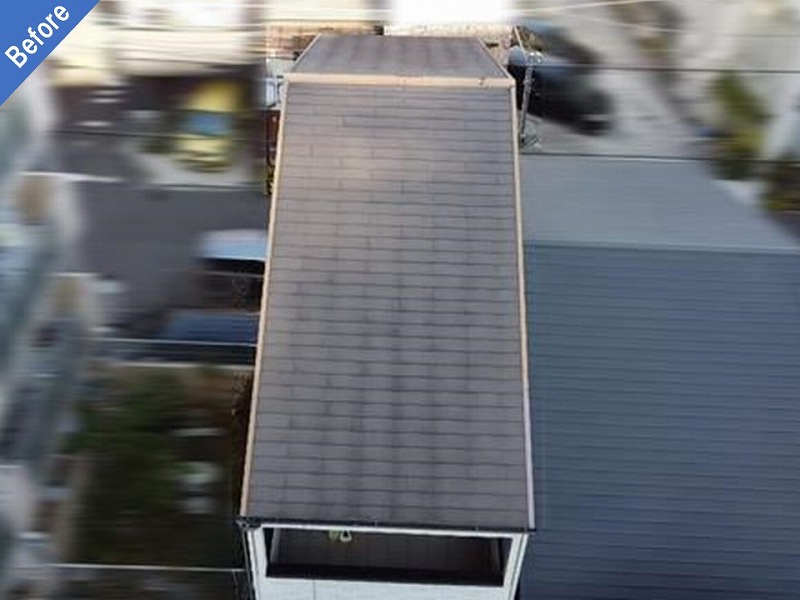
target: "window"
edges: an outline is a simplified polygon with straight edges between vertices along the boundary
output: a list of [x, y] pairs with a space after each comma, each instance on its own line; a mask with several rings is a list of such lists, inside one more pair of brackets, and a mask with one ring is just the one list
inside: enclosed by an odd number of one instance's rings
[[230, 134], [232, 127], [232, 119], [230, 114], [204, 111], [187, 111], [184, 129], [186, 133], [206, 137], [224, 137]]

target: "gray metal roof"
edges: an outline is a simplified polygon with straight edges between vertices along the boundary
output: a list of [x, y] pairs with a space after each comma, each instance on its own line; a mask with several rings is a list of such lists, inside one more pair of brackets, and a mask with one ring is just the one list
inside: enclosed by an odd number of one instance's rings
[[590, 157], [533, 156], [523, 157], [522, 181], [523, 197], [526, 203], [523, 211], [526, 239], [559, 243], [645, 247], [714, 249], [721, 250], [797, 250], [798, 242], [768, 219], [760, 208], [743, 204], [720, 183], [712, 180], [705, 165], [689, 162], [673, 162]]
[[410, 77], [459, 77], [482, 78], [509, 78], [508, 74], [493, 59], [476, 38], [447, 38], [404, 36], [372, 36], [364, 35], [342, 36], [321, 34], [295, 65], [292, 72], [303, 73], [362, 75], [392, 75]]
[[522, 582], [522, 600], [609, 600], [613, 599], [706, 600], [796, 599], [800, 585], [800, 304], [800, 255], [795, 253], [597, 246], [532, 243], [526, 249], [537, 527], [528, 554]]
[[336, 86], [291, 82], [288, 89], [272, 239], [253, 443], [244, 514], [269, 519], [516, 531], [530, 527], [530, 459], [526, 446], [514, 174], [510, 88]]

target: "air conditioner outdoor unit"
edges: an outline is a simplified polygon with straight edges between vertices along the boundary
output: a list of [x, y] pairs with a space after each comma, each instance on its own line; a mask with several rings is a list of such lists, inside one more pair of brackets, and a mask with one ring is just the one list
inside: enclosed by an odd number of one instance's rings
[[339, 543], [349, 543], [353, 541], [353, 536], [350, 531], [344, 530], [329, 530], [328, 533], [328, 540]]

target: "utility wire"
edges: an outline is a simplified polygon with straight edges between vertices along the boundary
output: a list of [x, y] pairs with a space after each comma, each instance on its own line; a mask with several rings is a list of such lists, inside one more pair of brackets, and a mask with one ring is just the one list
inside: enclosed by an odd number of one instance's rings
[[241, 574], [245, 573], [245, 569], [241, 568], [222, 568], [190, 566], [152, 565], [128, 564], [90, 563], [52, 563], [44, 566], [47, 568], [69, 571], [83, 571], [87, 570], [102, 571], [143, 572], [164, 572], [183, 573], [206, 574]]
[[[391, 17], [396, 11], [391, 8], [370, 7], [359, 10], [337, 6], [336, 1], [332, 0], [327, 6], [318, 5], [303, 9], [293, 8], [284, 14], [280, 14], [285, 4], [279, 3], [275, 9], [272, 2], [249, 2], [242, 7], [247, 10], [256, 10], [262, 13], [261, 17], [248, 22], [247, 26], [268, 27], [272, 21], [279, 22], [290, 21], [300, 23], [306, 22], [316, 24], [328, 20], [339, 21], [342, 16], [348, 16], [342, 22], [360, 21], [381, 23], [391, 25]], [[524, 6], [531, 3], [525, 0], [520, 0], [517, 7], [513, 10], [511, 19], [578, 12], [590, 8], [598, 8], [628, 5], [637, 5], [657, 3], [664, 0], [601, 0], [581, 2], [557, 6]], [[638, 28], [645, 27], [649, 30], [667, 33], [680, 33], [694, 30], [690, 27], [682, 28], [672, 28], [642, 23], [636, 24], [578, 14], [579, 19], [606, 23], [622, 28]], [[754, 34], [730, 32], [714, 34], [724, 37], [796, 38], [796, 34]], [[117, 0], [103, 0], [110, 6], [121, 2]], [[117, 16], [117, 23], [110, 23], [114, 27], [121, 27]], [[308, 13], [308, 18], [299, 17], [300, 13]], [[148, 26], [146, 30], [157, 30]], [[116, 12], [120, 9], [109, 9]], [[487, 25], [495, 24], [487, 21]], [[163, 0], [166, 5], [168, 0]]]

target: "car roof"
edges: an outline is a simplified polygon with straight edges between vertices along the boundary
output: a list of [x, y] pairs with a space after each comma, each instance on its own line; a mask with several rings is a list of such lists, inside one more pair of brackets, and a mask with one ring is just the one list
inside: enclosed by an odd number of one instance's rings
[[201, 258], [209, 260], [227, 260], [256, 261], [261, 262], [265, 261], [267, 253], [267, 235], [264, 230], [256, 229], [232, 229], [208, 232], [202, 235], [199, 244], [198, 253]]
[[169, 320], [158, 334], [158, 338], [162, 340], [203, 343], [221, 343], [251, 345], [256, 344], [259, 318], [259, 313], [224, 311], [194, 310], [180, 310], [172, 314]]

